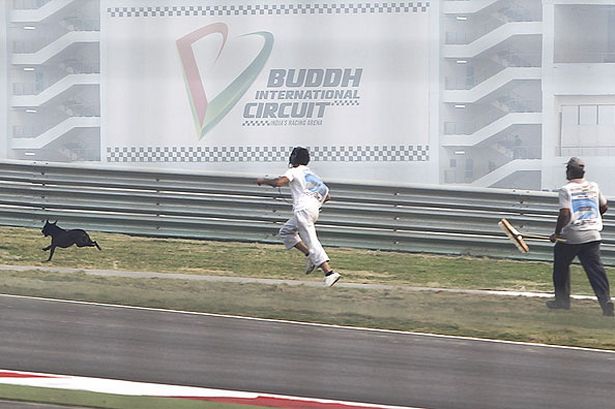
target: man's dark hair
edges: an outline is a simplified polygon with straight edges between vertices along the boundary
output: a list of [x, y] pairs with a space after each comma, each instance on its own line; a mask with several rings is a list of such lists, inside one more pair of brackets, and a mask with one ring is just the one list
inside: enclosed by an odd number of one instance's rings
[[289, 158], [289, 164], [295, 167], [301, 165], [306, 165], [309, 163], [310, 159], [309, 151], [305, 148], [301, 147], [295, 147], [292, 151]]

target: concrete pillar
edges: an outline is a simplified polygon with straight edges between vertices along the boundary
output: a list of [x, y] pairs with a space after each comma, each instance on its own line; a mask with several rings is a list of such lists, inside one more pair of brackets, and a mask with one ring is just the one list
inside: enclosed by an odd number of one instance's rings
[[561, 179], [561, 175], [555, 173], [556, 169], [561, 172], [561, 166], [556, 166], [558, 161], [562, 161], [557, 148], [561, 145], [559, 138], [559, 113], [556, 108], [554, 90], [555, 65], [553, 56], [554, 54], [554, 30], [555, 10], [554, 5], [552, 0], [543, 0], [543, 25], [542, 48], [542, 109], [543, 115], [542, 138], [542, 176], [541, 185], [543, 189], [551, 190], [559, 186]]
[[10, 127], [8, 123], [8, 119], [9, 99], [13, 92], [9, 92], [8, 73], [9, 69], [8, 36], [8, 5], [13, 2], [3, 1], [0, 4], [0, 159], [6, 159], [7, 155], [9, 140], [9, 131]]

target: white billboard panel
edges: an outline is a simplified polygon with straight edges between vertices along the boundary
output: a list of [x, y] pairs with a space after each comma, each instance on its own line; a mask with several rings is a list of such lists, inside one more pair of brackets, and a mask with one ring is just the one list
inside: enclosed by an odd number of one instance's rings
[[101, 22], [102, 119], [102, 156], [108, 163], [164, 166], [249, 174], [275, 171], [286, 162], [292, 146], [307, 146], [312, 153], [313, 165], [322, 176], [343, 179], [437, 183], [437, 166], [430, 161], [429, 96], [430, 43], [429, 38], [430, 2], [349, 2], [339, 3], [232, 1], [206, 5], [199, 1], [103, 0]]

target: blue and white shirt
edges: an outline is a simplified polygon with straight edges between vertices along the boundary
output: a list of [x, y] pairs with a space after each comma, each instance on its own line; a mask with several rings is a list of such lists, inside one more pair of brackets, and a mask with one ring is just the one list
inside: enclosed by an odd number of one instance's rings
[[293, 199], [293, 211], [297, 211], [314, 207], [320, 208], [324, 202], [329, 193], [329, 189], [319, 176], [318, 176], [306, 166], [300, 165], [289, 169], [282, 175], [289, 179], [290, 183], [291, 194]]
[[570, 210], [571, 215], [571, 219], [568, 225], [563, 228], [561, 234], [571, 244], [578, 244], [601, 240], [600, 232], [603, 227], [602, 218], [600, 212], [600, 206], [605, 205], [607, 201], [600, 191], [598, 185], [594, 182], [590, 182], [584, 179], [573, 179], [559, 190], [559, 199], [560, 209], [566, 208]]

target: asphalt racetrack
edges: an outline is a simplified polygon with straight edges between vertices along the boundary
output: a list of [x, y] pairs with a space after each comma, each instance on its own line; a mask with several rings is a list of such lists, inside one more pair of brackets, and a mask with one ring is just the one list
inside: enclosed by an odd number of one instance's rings
[[17, 297], [0, 295], [0, 368], [5, 369], [194, 386], [431, 409], [557, 408], [567, 409], [615, 407], [615, 353], [579, 349], [551, 347], [304, 324], [98, 305]]

